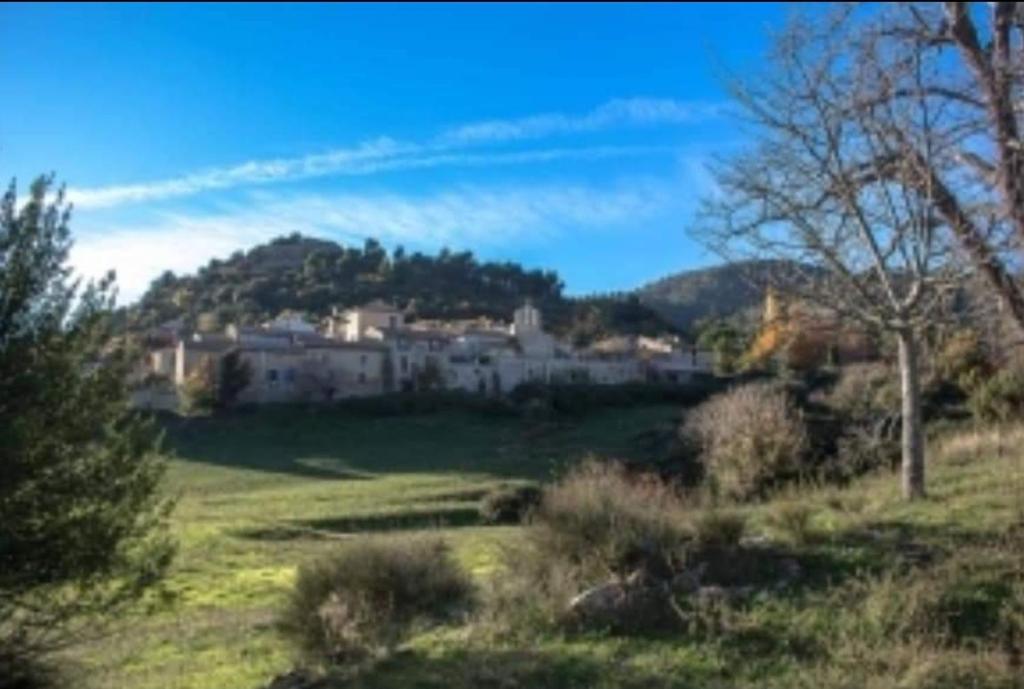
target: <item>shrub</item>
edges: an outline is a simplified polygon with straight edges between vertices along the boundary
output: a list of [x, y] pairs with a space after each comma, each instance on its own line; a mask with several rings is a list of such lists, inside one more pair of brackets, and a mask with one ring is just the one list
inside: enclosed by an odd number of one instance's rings
[[827, 480], [843, 484], [847, 483], [854, 478], [881, 467], [898, 465], [900, 455], [900, 446], [898, 438], [894, 437], [899, 427], [894, 421], [892, 425], [883, 424], [873, 428], [866, 428], [862, 426], [848, 426], [837, 440], [837, 449], [835, 457], [823, 468], [822, 477]]
[[900, 391], [898, 385], [898, 378], [890, 367], [876, 363], [862, 363], [843, 367], [839, 379], [827, 396], [826, 404], [849, 421], [859, 422], [870, 421], [899, 412], [900, 406]]
[[329, 664], [357, 658], [377, 648], [387, 649], [404, 639], [417, 621], [440, 621], [469, 602], [472, 583], [452, 558], [446, 543], [436, 538], [404, 539], [383, 539], [379, 537], [361, 537], [342, 546], [337, 552], [301, 567], [295, 584], [280, 619], [280, 628], [310, 661]]
[[812, 525], [814, 510], [804, 502], [793, 500], [780, 502], [774, 505], [769, 515], [769, 521], [771, 525], [781, 532], [795, 544], [802, 545], [812, 542], [817, 534]]
[[738, 512], [709, 509], [700, 514], [693, 522], [694, 533], [698, 545], [704, 548], [734, 548], [738, 546], [746, 530], [746, 517]]
[[619, 464], [590, 460], [573, 470], [559, 482], [546, 488], [521, 541], [505, 549], [501, 575], [491, 579], [483, 622], [501, 631], [519, 631], [565, 623], [567, 606], [572, 597], [590, 587], [644, 569], [655, 574], [668, 572], [677, 561], [682, 561], [686, 544], [690, 539], [683, 500], [667, 484], [652, 476], [636, 476]]
[[210, 412], [217, 406], [218, 394], [216, 380], [216, 370], [214, 364], [209, 361], [205, 361], [186, 377], [181, 386], [180, 392], [183, 412], [189, 415], [201, 414]]
[[1014, 361], [977, 386], [969, 398], [969, 405], [972, 413], [979, 421], [1002, 423], [1014, 418], [1019, 418], [1024, 412], [1024, 362]]
[[734, 388], [712, 398], [688, 415], [681, 432], [694, 440], [699, 448], [706, 475], [714, 492], [735, 499], [747, 499], [763, 493], [768, 487], [796, 474], [800, 468], [808, 446], [807, 430], [802, 416], [787, 393], [778, 387], [764, 383], [753, 383]]
[[964, 393], [969, 394], [991, 376], [993, 367], [978, 333], [970, 329], [962, 329], [952, 334], [943, 344], [935, 356], [934, 369], [936, 375], [940, 380], [952, 382]]
[[492, 524], [513, 524], [523, 522], [531, 511], [540, 503], [542, 493], [540, 487], [534, 484], [496, 488], [485, 495], [481, 502], [480, 509], [480, 514], [483, 521]]
[[75, 682], [70, 681], [68, 670], [63, 670], [34, 654], [26, 655], [16, 650], [0, 647], [0, 689], [57, 689], [76, 686]]
[[591, 460], [575, 469], [561, 481], [546, 490], [526, 535], [539, 548], [541, 557], [564, 560], [581, 570], [586, 578], [599, 579], [615, 573], [622, 573], [642, 558], [669, 560], [676, 556], [688, 538], [683, 501], [673, 489], [656, 477], [648, 475], [631, 475], [622, 465]]

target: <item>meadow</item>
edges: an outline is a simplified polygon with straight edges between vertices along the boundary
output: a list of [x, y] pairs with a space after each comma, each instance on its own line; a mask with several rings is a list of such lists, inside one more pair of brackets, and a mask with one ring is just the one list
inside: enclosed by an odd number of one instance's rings
[[[901, 499], [897, 475], [885, 470], [844, 486], [805, 486], [741, 508], [748, 520], [748, 537], [767, 540], [789, 550], [801, 565], [800, 584], [783, 592], [762, 592], [738, 605], [709, 610], [697, 629], [683, 635], [612, 636], [608, 634], [541, 631], [518, 637], [499, 636], [475, 621], [421, 631], [402, 649], [341, 686], [382, 688], [686, 687], [1011, 687], [1002, 650], [1004, 629], [1024, 628], [1024, 432], [959, 431], [930, 441], [930, 497], [912, 504]], [[181, 549], [163, 595], [153, 596], [131, 619], [118, 621], [117, 632], [75, 650], [73, 656], [89, 686], [176, 689], [255, 689], [294, 664], [291, 650], [275, 629], [273, 619], [300, 563], [328, 551], [353, 533], [373, 531], [402, 535], [426, 530], [443, 535], [477, 582], [485, 583], [498, 566], [500, 547], [518, 537], [521, 527], [481, 526], [476, 513], [480, 497], [494, 486], [552, 478], [586, 455], [642, 459], [644, 431], [676, 423], [678, 407], [658, 405], [595, 411], [573, 420], [546, 424], [453, 411], [390, 417], [345, 414], [326, 410], [270, 409], [218, 418], [177, 420], [167, 423], [167, 447], [174, 452], [167, 483], [180, 497], [172, 522]]]
[[547, 480], [587, 455], [638, 459], [644, 451], [637, 434], [673, 423], [680, 411], [666, 404], [601, 410], [570, 421], [544, 423], [458, 411], [396, 416], [378, 416], [326, 409], [270, 408], [215, 417], [163, 420], [169, 463], [166, 489], [178, 499], [171, 526], [180, 548], [163, 592], [150, 597], [130, 619], [117, 620], [115, 632], [74, 650], [72, 659], [91, 686], [148, 689], [239, 689], [255, 687], [290, 667], [291, 655], [273, 628], [275, 612], [299, 565], [355, 532], [429, 530], [443, 534], [453, 545], [462, 563], [483, 578], [494, 565], [495, 548], [515, 534], [516, 528], [479, 525], [478, 503], [489, 489], [528, 480]]

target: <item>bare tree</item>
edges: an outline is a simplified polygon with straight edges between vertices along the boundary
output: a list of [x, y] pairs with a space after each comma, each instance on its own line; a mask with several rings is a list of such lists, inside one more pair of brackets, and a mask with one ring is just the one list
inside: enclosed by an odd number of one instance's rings
[[[848, 21], [843, 38], [849, 57], [873, 77], [862, 85], [860, 107], [926, 100], [934, 117], [929, 121], [915, 120], [901, 122], [885, 135], [905, 164], [899, 174], [890, 177], [928, 197], [935, 211], [954, 234], [963, 253], [998, 298], [1019, 329], [1024, 331], [1024, 292], [1009, 266], [1018, 265], [1024, 234], [1024, 148], [1020, 139], [1024, 72], [1024, 8], [1015, 2], [951, 3], [904, 3], [882, 9], [864, 21]], [[890, 174], [882, 165], [879, 174]]]
[[[926, 491], [919, 374], [919, 338], [926, 324], [943, 312], [947, 298], [963, 277], [962, 263], [954, 260], [952, 232], [936, 209], [935, 188], [919, 183], [920, 165], [932, 165], [942, 145], [943, 114], [922, 91], [896, 99], [876, 99], [879, 61], [865, 60], [847, 44], [851, 9], [825, 21], [796, 21], [779, 37], [766, 74], [735, 84], [735, 92], [754, 142], [747, 151], [718, 163], [714, 170], [718, 192], [706, 201], [697, 235], [729, 258], [781, 258], [770, 277], [776, 289], [838, 316], [894, 336], [898, 344], [902, 397], [902, 486], [907, 499], [922, 497]], [[904, 83], [921, 84], [926, 76], [920, 64], [909, 63], [897, 77]], [[916, 157], [907, 157], [907, 146], [916, 151]]]

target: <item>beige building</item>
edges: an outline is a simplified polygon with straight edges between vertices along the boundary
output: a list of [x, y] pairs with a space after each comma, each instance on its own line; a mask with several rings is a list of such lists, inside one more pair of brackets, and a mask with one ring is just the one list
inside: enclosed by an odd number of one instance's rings
[[[648, 381], [686, 382], [696, 372], [711, 371], [711, 354], [680, 347], [678, 340], [632, 337], [611, 339], [580, 353], [545, 331], [540, 311], [528, 302], [515, 311], [510, 325], [487, 321], [429, 322], [406, 324], [401, 310], [377, 300], [365, 306], [337, 312], [326, 321], [323, 333], [297, 315], [289, 314], [257, 327], [229, 326], [223, 334], [197, 333], [179, 338], [172, 348], [163, 343], [149, 352], [149, 372], [169, 380], [173, 391], [206, 366], [219, 378], [223, 359], [230, 352], [236, 352], [251, 372], [249, 385], [237, 396], [240, 403], [313, 402], [425, 389], [454, 389], [485, 394], [506, 394], [522, 384], [590, 383], [611, 385]], [[141, 391], [138, 398], [155, 405], [156, 396]]]

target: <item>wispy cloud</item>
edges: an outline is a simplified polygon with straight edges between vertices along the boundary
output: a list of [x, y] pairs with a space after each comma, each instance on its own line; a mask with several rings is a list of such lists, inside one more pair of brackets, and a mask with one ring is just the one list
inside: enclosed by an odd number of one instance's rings
[[210, 169], [165, 180], [103, 187], [69, 189], [68, 198], [80, 209], [113, 207], [125, 204], [190, 196], [207, 191], [336, 175], [366, 175], [393, 170], [449, 166], [474, 166], [520, 164], [570, 158], [588, 158], [650, 154], [666, 150], [654, 147], [594, 146], [532, 150], [472, 152], [472, 148], [483, 144], [541, 138], [561, 134], [592, 132], [622, 126], [687, 123], [712, 116], [717, 112], [716, 106], [668, 99], [615, 99], [581, 115], [553, 113], [518, 119], [481, 122], [450, 128], [428, 142], [400, 142], [384, 136], [358, 145], [298, 157], [251, 161], [239, 165]]
[[463, 125], [448, 130], [439, 137], [440, 141], [447, 143], [468, 144], [485, 143], [539, 138], [556, 135], [599, 131], [617, 126], [691, 123], [712, 117], [719, 112], [721, 106], [705, 103], [692, 103], [669, 99], [632, 98], [611, 100], [582, 115], [569, 115], [562, 113], [548, 113], [516, 119], [499, 119]]
[[364, 170], [371, 166], [415, 155], [420, 151], [419, 147], [400, 143], [385, 137], [345, 149], [340, 149], [294, 158], [283, 158], [248, 162], [234, 166], [207, 170], [171, 179], [143, 183], [92, 188], [73, 188], [68, 190], [68, 199], [79, 208], [98, 208], [116, 206], [121, 204], [186, 196], [206, 191], [278, 181], [301, 179]]
[[86, 276], [99, 275], [112, 266], [118, 269], [118, 280], [124, 299], [135, 300], [162, 271], [191, 272], [209, 260], [298, 229], [307, 234], [346, 241], [359, 241], [370, 234], [388, 243], [402, 243], [415, 248], [434, 249], [443, 245], [489, 247], [525, 241], [538, 241], [565, 233], [636, 225], [670, 209], [677, 198], [672, 184], [635, 179], [627, 184], [605, 186], [464, 187], [428, 195], [410, 197], [391, 194], [346, 194], [256, 195], [244, 204], [222, 206], [216, 211], [199, 214], [162, 214], [143, 225], [117, 228], [81, 235], [70, 257], [77, 271]]

